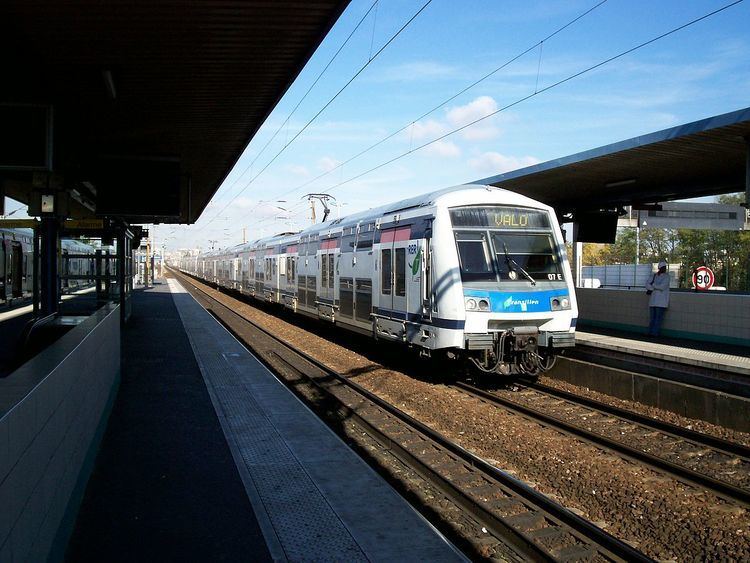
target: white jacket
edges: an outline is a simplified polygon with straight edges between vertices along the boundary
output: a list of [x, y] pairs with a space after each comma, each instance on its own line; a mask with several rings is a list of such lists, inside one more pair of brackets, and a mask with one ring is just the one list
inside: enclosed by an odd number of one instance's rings
[[654, 274], [651, 280], [646, 284], [646, 289], [652, 291], [649, 301], [649, 306], [667, 308], [669, 305], [669, 295], [670, 279], [669, 274], [665, 272], [662, 274], [658, 273]]

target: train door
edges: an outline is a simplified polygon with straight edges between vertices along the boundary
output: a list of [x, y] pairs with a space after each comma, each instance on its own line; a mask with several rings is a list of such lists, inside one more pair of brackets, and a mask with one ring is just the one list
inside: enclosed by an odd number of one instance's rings
[[425, 266], [425, 256], [427, 248], [427, 241], [423, 239], [419, 240], [406, 241], [403, 243], [406, 247], [406, 258], [405, 262], [403, 290], [405, 294], [404, 301], [404, 309], [407, 313], [407, 317], [413, 319], [430, 319], [429, 311], [425, 312], [425, 284], [428, 272]]
[[421, 273], [419, 297], [420, 310], [423, 320], [428, 321], [432, 320], [433, 303], [432, 292], [432, 260], [430, 238], [427, 238], [421, 241], [420, 249], [418, 248], [419, 255], [416, 259], [420, 262]]
[[12, 259], [11, 269], [12, 279], [11, 288], [13, 297], [22, 297], [23, 293], [23, 285], [22, 281], [23, 273], [23, 251], [21, 243], [17, 241], [11, 242], [12, 248]]
[[333, 302], [334, 296], [336, 254], [331, 244], [326, 241], [321, 245], [322, 250], [319, 256], [319, 272], [320, 281], [317, 298]]
[[249, 258], [245, 255], [241, 260], [241, 266], [240, 264], [241, 274], [240, 289], [243, 293], [249, 290], [248, 274], [249, 270]]
[[4, 238], [0, 234], [0, 301], [7, 301], [7, 287], [6, 283], [7, 279], [6, 246], [6, 242]]
[[232, 282], [231, 286], [235, 289], [242, 289], [241, 282], [241, 258], [236, 258], [232, 260], [233, 271], [232, 278]]
[[68, 256], [68, 250], [64, 249], [62, 252], [62, 287], [67, 289], [70, 285], [70, 281], [68, 277], [70, 274], [70, 260]]
[[317, 297], [327, 299], [328, 295], [328, 253], [324, 251], [318, 255], [319, 276], [320, 283], [318, 284]]
[[380, 286], [381, 292], [379, 308], [405, 313], [408, 311], [407, 294], [407, 252], [409, 248], [410, 226], [382, 230], [381, 236], [381, 267]]

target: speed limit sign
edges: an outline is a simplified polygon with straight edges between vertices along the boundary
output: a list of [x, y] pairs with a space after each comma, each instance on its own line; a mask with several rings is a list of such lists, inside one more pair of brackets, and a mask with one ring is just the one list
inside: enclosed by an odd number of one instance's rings
[[715, 277], [713, 271], [706, 266], [700, 266], [694, 270], [692, 278], [693, 287], [699, 290], [707, 290], [711, 288], [715, 281]]

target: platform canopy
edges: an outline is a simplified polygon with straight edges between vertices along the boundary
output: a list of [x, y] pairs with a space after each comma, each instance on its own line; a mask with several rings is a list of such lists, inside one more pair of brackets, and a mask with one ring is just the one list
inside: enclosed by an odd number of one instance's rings
[[0, 4], [0, 191], [27, 204], [39, 191], [60, 190], [70, 194], [70, 214], [80, 216], [113, 215], [132, 222], [195, 222], [243, 151], [347, 5], [349, 0], [193, 0], [186, 2], [158, 0], [70, 0], [64, 1], [4, 0]]
[[626, 205], [659, 202], [742, 191], [746, 190], [746, 174], [750, 133], [750, 107], [740, 110], [667, 129], [477, 181], [515, 191], [554, 206], [559, 214], [615, 208]]

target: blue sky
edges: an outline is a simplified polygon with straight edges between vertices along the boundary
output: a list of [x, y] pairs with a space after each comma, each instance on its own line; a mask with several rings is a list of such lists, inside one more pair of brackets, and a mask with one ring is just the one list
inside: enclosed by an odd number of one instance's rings
[[[436, 189], [477, 179], [750, 105], [750, 2], [745, 2], [603, 67], [525, 101], [489, 119], [343, 185], [337, 185], [473, 120], [514, 102], [590, 66], [728, 3], [715, 1], [609, 0], [544, 44], [523, 57], [425, 118], [414, 120], [597, 4], [597, 0], [510, 1], [490, 0], [464, 1], [434, 0], [263, 173], [258, 173], [425, 2], [421, 1], [382, 0], [372, 9], [360, 28], [293, 115], [289, 114], [372, 4], [372, 0], [354, 0], [268, 119], [195, 226], [157, 226], [157, 245], [166, 241], [167, 249], [208, 245], [208, 239], [223, 245], [241, 242], [244, 226], [250, 239], [309, 224], [309, 208], [301, 197], [308, 192], [329, 192], [337, 198], [344, 214]], [[366, 154], [311, 183], [306, 183], [404, 126], [406, 130]], [[278, 130], [277, 136], [261, 154], [263, 147]]]

